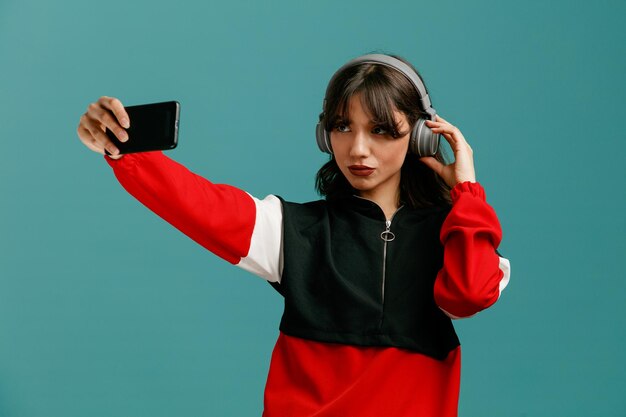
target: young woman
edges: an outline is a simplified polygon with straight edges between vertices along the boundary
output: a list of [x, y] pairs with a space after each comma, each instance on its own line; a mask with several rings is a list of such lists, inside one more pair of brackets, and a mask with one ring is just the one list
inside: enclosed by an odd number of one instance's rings
[[[211, 183], [158, 151], [120, 155], [104, 133], [108, 126], [122, 141], [129, 140], [124, 129], [131, 123], [119, 99], [103, 97], [89, 106], [78, 127], [79, 138], [90, 149], [103, 155], [123, 187], [150, 209], [214, 254], [267, 280], [284, 298], [284, 312], [271, 361], [265, 392], [264, 416], [457, 416], [460, 371], [460, 345], [450, 319], [468, 317], [494, 304], [509, 280], [510, 263], [496, 252], [503, 233], [495, 212], [485, 201], [485, 191], [475, 178], [472, 151], [459, 129], [435, 113], [420, 75], [407, 61], [394, 56], [375, 54], [353, 59], [337, 71], [329, 83], [316, 132], [319, 147], [332, 155], [317, 174], [317, 189], [325, 199], [300, 204], [272, 195], [260, 200], [233, 186]], [[437, 145], [441, 134], [454, 151], [454, 163], [447, 163]]]

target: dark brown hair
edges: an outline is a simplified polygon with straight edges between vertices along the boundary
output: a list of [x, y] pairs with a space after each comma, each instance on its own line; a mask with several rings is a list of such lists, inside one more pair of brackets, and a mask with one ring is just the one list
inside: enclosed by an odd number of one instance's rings
[[[352, 96], [360, 93], [363, 106], [369, 111], [378, 124], [391, 133], [393, 138], [402, 137], [410, 131], [399, 132], [393, 111], [400, 111], [406, 116], [411, 129], [423, 113], [419, 103], [419, 95], [412, 83], [399, 71], [383, 65], [371, 63], [363, 63], [348, 68], [338, 74], [329, 86], [325, 107], [320, 115], [320, 121], [328, 132], [332, 131], [338, 121], [343, 118], [349, 118], [349, 102]], [[450, 188], [440, 176], [420, 161], [418, 156], [412, 153], [408, 153], [401, 168], [400, 193], [401, 203], [413, 208], [420, 208], [451, 205]], [[316, 190], [321, 196], [332, 199], [357, 193], [341, 172], [332, 154], [330, 160], [321, 167], [316, 175]], [[434, 158], [447, 165], [447, 158], [440, 146]], [[397, 55], [390, 55], [410, 66], [423, 81], [421, 76], [409, 62]]]

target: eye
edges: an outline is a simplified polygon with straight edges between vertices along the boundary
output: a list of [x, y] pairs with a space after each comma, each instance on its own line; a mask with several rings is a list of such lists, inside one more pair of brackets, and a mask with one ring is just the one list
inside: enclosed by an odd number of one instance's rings
[[337, 123], [334, 127], [335, 130], [339, 132], [348, 132], [349, 130], [348, 126], [346, 124], [342, 123]]
[[389, 133], [386, 129], [381, 126], [375, 126], [372, 130], [373, 133], [375, 134], [382, 135], [386, 135]]

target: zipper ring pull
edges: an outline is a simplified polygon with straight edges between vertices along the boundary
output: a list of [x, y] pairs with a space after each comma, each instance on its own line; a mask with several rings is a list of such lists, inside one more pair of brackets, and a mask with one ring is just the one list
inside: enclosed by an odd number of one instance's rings
[[382, 240], [386, 242], [390, 242], [394, 240], [395, 238], [395, 237], [394, 233], [389, 230], [386, 230], [382, 232], [380, 236]]

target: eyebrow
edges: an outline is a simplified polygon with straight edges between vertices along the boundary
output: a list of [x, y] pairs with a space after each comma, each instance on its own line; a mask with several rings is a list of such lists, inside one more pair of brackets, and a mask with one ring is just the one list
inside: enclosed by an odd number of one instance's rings
[[[353, 123], [351, 122], [353, 121], [348, 118], [345, 118], [341, 116], [337, 116], [334, 122], [334, 123], [341, 122], [349, 124]], [[369, 123], [373, 125], [382, 124], [381, 122], [377, 122], [374, 120], [369, 120]]]

